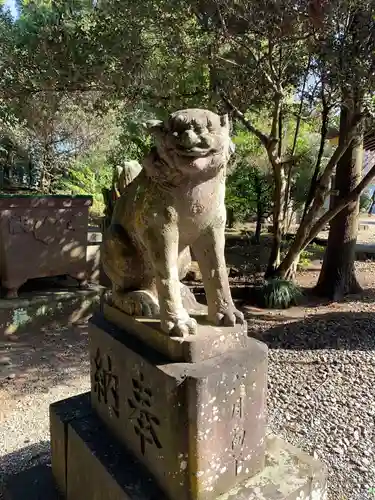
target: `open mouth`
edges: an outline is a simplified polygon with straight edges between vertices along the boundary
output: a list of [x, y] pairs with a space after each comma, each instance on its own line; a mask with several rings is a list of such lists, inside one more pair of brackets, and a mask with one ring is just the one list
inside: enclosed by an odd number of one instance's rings
[[206, 148], [194, 147], [189, 149], [178, 147], [176, 147], [176, 150], [179, 156], [196, 157], [204, 157], [214, 153], [218, 152], [218, 150], [214, 148]]

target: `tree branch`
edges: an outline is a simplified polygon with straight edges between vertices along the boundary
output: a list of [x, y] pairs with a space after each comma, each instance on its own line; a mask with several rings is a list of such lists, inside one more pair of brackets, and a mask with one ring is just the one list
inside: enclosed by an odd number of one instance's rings
[[275, 93], [274, 99], [273, 101], [274, 105], [272, 121], [271, 130], [271, 137], [275, 142], [273, 143], [277, 144], [278, 141], [277, 132], [279, 124], [280, 113], [281, 103], [281, 96], [279, 93]]
[[325, 98], [324, 91], [324, 85], [322, 88], [322, 102], [323, 106], [322, 113], [321, 136], [321, 140], [318, 154], [313, 175], [311, 181], [308, 194], [306, 201], [302, 218], [302, 220], [304, 219], [313, 199], [315, 195], [318, 183], [318, 179], [320, 171], [321, 163], [323, 157], [325, 144], [326, 139], [328, 131], [329, 107]]
[[270, 142], [270, 138], [254, 126], [235, 105], [222, 91], [219, 91], [220, 96], [225, 103], [234, 113], [237, 118], [244, 124], [247, 129], [257, 137], [266, 149], [268, 149]]
[[[317, 186], [317, 190], [325, 191], [328, 189], [329, 181], [335, 167], [347, 150], [354, 138], [358, 126], [364, 119], [364, 115], [361, 113], [359, 113], [354, 116], [350, 129], [348, 133], [345, 141], [338, 145], [335, 151], [331, 157], [323, 173], [320, 178]], [[313, 203], [312, 210], [315, 206], [316, 209], [316, 203]]]
[[217, 2], [216, 2], [216, 9], [220, 20], [221, 28], [222, 26], [223, 33], [226, 39], [231, 41], [238, 46], [239, 46], [248, 52], [254, 60], [256, 64], [259, 68], [268, 82], [275, 92], [280, 92], [280, 87], [277, 83], [277, 79], [273, 78], [272, 69], [271, 70], [271, 74], [267, 72], [264, 66], [259, 64], [260, 60], [259, 59], [252, 48], [238, 40], [230, 34], [227, 28], [223, 14]]
[[274, 46], [270, 39], [268, 39], [268, 59], [271, 75], [272, 78], [274, 82], [277, 82], [279, 79], [274, 66], [273, 59], [273, 48]]
[[346, 196], [339, 201], [336, 206], [327, 211], [314, 225], [311, 229], [304, 243], [304, 247], [310, 243], [319, 233], [324, 226], [328, 223], [349, 204], [357, 200], [362, 192], [369, 184], [373, 180], [375, 176], [375, 167], [374, 165], [358, 185]]

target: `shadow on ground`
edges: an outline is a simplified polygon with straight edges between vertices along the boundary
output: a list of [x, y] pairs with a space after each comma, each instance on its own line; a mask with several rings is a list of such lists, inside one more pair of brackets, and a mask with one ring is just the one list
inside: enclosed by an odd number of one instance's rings
[[[27, 446], [12, 453], [10, 453], [0, 457], [0, 499], [3, 498], [4, 488], [10, 477], [18, 472], [29, 469], [37, 465], [50, 463], [50, 443], [47, 441], [41, 441], [41, 442]], [[27, 494], [25, 494], [25, 500], [27, 499]]]
[[39, 391], [46, 391], [56, 384], [65, 382], [73, 377], [89, 373], [87, 324], [64, 327], [58, 324], [52, 325], [35, 332], [24, 333], [18, 336], [16, 340], [0, 341], [0, 387], [10, 390], [14, 397], [19, 393], [23, 392], [23, 388], [26, 384], [29, 392], [34, 387]]
[[356, 295], [348, 296], [346, 297], [342, 300], [339, 302], [342, 303], [349, 302], [357, 300], [364, 304], [374, 304], [375, 306], [375, 290], [372, 288], [368, 288], [364, 287], [362, 292], [360, 294]]
[[99, 306], [102, 288], [93, 286], [83, 290], [78, 290], [76, 281], [66, 276], [31, 280], [23, 286], [18, 299], [0, 300], [0, 331], [0, 388], [8, 389], [13, 397], [22, 392], [26, 385], [28, 389], [36, 388], [40, 391], [48, 390], [53, 385], [67, 381], [75, 376], [88, 373], [87, 320]]
[[329, 313], [309, 316], [301, 320], [269, 328], [256, 336], [262, 340], [272, 349], [299, 350], [318, 350], [322, 349], [351, 350], [358, 350], [375, 351], [375, 313], [369, 312], [340, 312], [336, 313]]

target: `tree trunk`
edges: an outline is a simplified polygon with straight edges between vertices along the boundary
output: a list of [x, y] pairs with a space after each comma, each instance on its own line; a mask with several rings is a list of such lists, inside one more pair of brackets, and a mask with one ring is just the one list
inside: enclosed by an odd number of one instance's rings
[[258, 204], [257, 211], [257, 217], [256, 224], [255, 235], [254, 240], [255, 238], [255, 242], [258, 246], [260, 243], [260, 241], [262, 226], [263, 208], [261, 204]]
[[[358, 230], [359, 196], [356, 201], [349, 204], [331, 221], [327, 247], [320, 275], [315, 291], [319, 295], [334, 300], [340, 300], [344, 295], [360, 292], [361, 288], [356, 278], [354, 266], [356, 241]], [[363, 156], [363, 135], [358, 135], [352, 143], [337, 165], [334, 188], [338, 193], [334, 201], [334, 205], [338, 204], [339, 199], [345, 196], [358, 185], [362, 176]], [[345, 139], [351, 117], [351, 111], [342, 106], [340, 121], [340, 142]]]
[[232, 229], [234, 226], [235, 221], [234, 210], [230, 208], [228, 208], [227, 211], [227, 222], [228, 228]]
[[274, 276], [277, 269], [280, 263], [280, 257], [282, 240], [283, 230], [283, 210], [282, 212], [285, 197], [286, 181], [284, 168], [280, 165], [274, 170], [275, 174], [274, 201], [273, 199], [273, 238], [270, 256], [265, 276], [266, 279]]
[[279, 277], [294, 282], [295, 280], [298, 268], [298, 263], [299, 265], [301, 253], [297, 253], [294, 257], [292, 264], [290, 266], [285, 274]]

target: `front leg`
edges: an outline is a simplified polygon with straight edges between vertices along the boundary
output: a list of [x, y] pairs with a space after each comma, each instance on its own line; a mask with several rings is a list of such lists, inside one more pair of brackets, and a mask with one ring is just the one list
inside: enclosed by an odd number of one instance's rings
[[232, 326], [237, 323], [244, 324], [244, 315], [237, 310], [233, 302], [231, 295], [226, 267], [224, 249], [225, 251], [225, 240], [224, 227], [218, 224], [214, 224], [203, 232], [193, 246], [193, 250], [198, 262], [202, 276], [207, 299], [208, 311], [208, 320], [214, 324], [219, 325]]
[[162, 228], [153, 229], [149, 228], [145, 234], [145, 241], [155, 273], [157, 290], [159, 301], [161, 326], [162, 330], [171, 336], [181, 337], [197, 333], [197, 324], [195, 320], [191, 318], [182, 305], [181, 291], [179, 277], [178, 263], [179, 247], [179, 237], [177, 225], [172, 222], [164, 223]]

